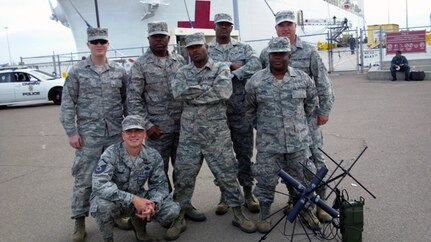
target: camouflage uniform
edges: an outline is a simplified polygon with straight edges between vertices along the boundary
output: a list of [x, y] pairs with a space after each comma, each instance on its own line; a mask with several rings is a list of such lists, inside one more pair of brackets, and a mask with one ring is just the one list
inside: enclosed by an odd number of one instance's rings
[[[303, 41], [296, 35], [296, 43], [291, 45], [291, 54], [289, 62], [289, 66], [296, 68], [305, 72], [313, 79], [317, 90], [318, 102], [318, 106], [311, 115], [308, 120], [309, 127], [312, 140], [310, 147], [314, 164], [318, 169], [324, 166], [326, 167], [325, 161], [322, 153], [317, 149], [323, 146], [323, 140], [322, 133], [317, 124], [317, 115], [329, 116], [334, 100], [334, 95], [331, 82], [327, 70], [322, 61], [315, 47]], [[261, 63], [265, 68], [268, 64], [268, 46], [262, 50], [260, 57]]]
[[[180, 138], [175, 166], [175, 190], [174, 197], [182, 207], [190, 206], [196, 179], [204, 158], [207, 162], [219, 185], [225, 191], [226, 201], [230, 207], [242, 206], [244, 200], [236, 179], [237, 171], [237, 163], [235, 159], [226, 116], [226, 102], [232, 94], [232, 85], [229, 67], [224, 64], [214, 62], [210, 57], [204, 68], [196, 68], [194, 63], [181, 67], [172, 83], [172, 90], [175, 99], [184, 102], [183, 111], [181, 117], [181, 125]], [[191, 44], [203, 44], [198, 42]]]
[[87, 216], [88, 216], [89, 208], [89, 201], [91, 190], [91, 175], [101, 155], [106, 148], [112, 144], [120, 141], [121, 123], [126, 110], [126, 87], [128, 78], [125, 70], [115, 62], [108, 61], [103, 67], [97, 68], [91, 61], [90, 57], [73, 66], [69, 72], [63, 88], [60, 116], [60, 120], [69, 137], [79, 134], [83, 142], [83, 146], [75, 151], [75, 157], [72, 168], [72, 174], [75, 178], [74, 186], [72, 196], [72, 219]]
[[179, 139], [180, 121], [182, 106], [181, 102], [176, 102], [173, 98], [171, 88], [171, 82], [176, 72], [185, 62], [183, 57], [177, 54], [173, 53], [167, 55], [164, 61], [154, 55], [150, 48], [145, 54], [137, 59], [131, 69], [131, 79], [128, 88], [128, 110], [130, 114], [137, 114], [143, 116], [146, 120], [145, 129], [149, 129], [156, 124], [161, 130], [162, 134], [156, 141], [146, 137], [146, 144], [159, 152], [163, 158], [165, 174], [168, 178], [169, 158], [173, 166], [176, 158], [176, 151]]
[[[164, 226], [169, 226], [178, 215], [180, 210], [178, 203], [174, 202], [169, 193], [167, 179], [164, 172], [163, 165], [163, 161], [160, 155], [155, 149], [142, 145], [142, 149], [136, 159], [132, 159], [122, 143], [118, 143], [109, 147], [103, 154], [93, 174], [93, 191], [91, 195], [91, 214], [96, 220], [100, 228], [104, 239], [112, 238], [113, 234], [114, 218], [118, 218], [123, 214], [129, 212], [132, 216], [135, 212], [135, 208], [131, 202], [135, 195], [147, 199], [156, 203], [156, 212], [153, 218]], [[148, 190], [143, 186], [148, 183]]]
[[253, 154], [253, 132], [252, 128], [247, 121], [244, 120], [244, 112], [242, 107], [245, 95], [245, 91], [244, 87], [247, 80], [257, 71], [261, 69], [261, 65], [258, 58], [250, 45], [239, 42], [231, 37], [229, 44], [224, 47], [217, 43], [215, 39], [208, 43], [208, 54], [215, 62], [225, 62], [229, 67], [231, 63], [241, 63], [243, 66], [231, 72], [234, 76], [232, 79], [233, 93], [229, 100], [227, 107], [227, 113], [228, 123], [231, 133], [231, 138], [233, 143], [233, 147], [238, 161], [238, 176], [239, 183], [243, 186], [253, 186], [253, 178], [251, 172], [251, 158]]
[[307, 184], [311, 177], [308, 177], [300, 163], [310, 167], [314, 167], [308, 161], [308, 147], [310, 139], [307, 122], [307, 118], [312, 114], [317, 104], [316, 90], [313, 82], [307, 74], [294, 68], [288, 67], [288, 71], [285, 75], [283, 80], [278, 80], [273, 76], [268, 67], [254, 74], [245, 86], [246, 92], [245, 105], [246, 117], [252, 120], [257, 130], [256, 144], [257, 152], [256, 163], [253, 167], [253, 173], [257, 182], [254, 194], [258, 199], [260, 203], [272, 204], [274, 197], [275, 188], [278, 182], [278, 173], [280, 169], [284, 169], [293, 177], [303, 184]]

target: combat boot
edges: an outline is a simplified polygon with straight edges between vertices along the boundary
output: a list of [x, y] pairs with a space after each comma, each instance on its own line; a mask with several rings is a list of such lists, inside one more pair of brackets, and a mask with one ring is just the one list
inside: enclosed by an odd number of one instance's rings
[[241, 206], [237, 206], [239, 207], [232, 207], [233, 215], [234, 216], [232, 222], [233, 225], [238, 227], [243, 231], [247, 233], [254, 233], [256, 230], [256, 226], [254, 222], [249, 219], [243, 214]]
[[243, 187], [245, 203], [245, 207], [247, 207], [250, 212], [254, 213], [258, 213], [259, 211], [259, 205], [256, 201], [252, 193], [252, 187], [250, 186], [245, 186]]
[[297, 200], [297, 192], [295, 192], [295, 190], [291, 185], [287, 184], [286, 183], [286, 187], [289, 193], [289, 199], [283, 211], [287, 215], [294, 206]]
[[74, 232], [72, 236], [72, 241], [75, 242], [80, 242], [84, 241], [85, 235], [86, 237], [85, 226], [85, 217], [80, 217], [75, 219], [75, 225]]
[[201, 222], [206, 220], [206, 217], [204, 213], [200, 212], [195, 208], [191, 205], [187, 206], [186, 206], [184, 210], [185, 210], [185, 218], [188, 218], [192, 220], [192, 221]]
[[[317, 211], [316, 214], [319, 220], [324, 223], [332, 221], [332, 217], [325, 211], [319, 207], [317, 207]], [[326, 194], [326, 190], [325, 189], [321, 189], [318, 193], [318, 196], [319, 194], [321, 200], [325, 201]]]
[[261, 233], [266, 233], [270, 231], [271, 227], [271, 219], [269, 218], [270, 214], [270, 209], [271, 205], [268, 203], [261, 203], [260, 206], [260, 216], [258, 221], [256, 225], [257, 226], [257, 230]]
[[218, 215], [223, 215], [227, 213], [229, 209], [229, 205], [226, 202], [224, 197], [223, 192], [221, 194], [220, 201], [216, 208], [215, 213]]
[[311, 229], [315, 231], [318, 230], [320, 230], [321, 226], [321, 225], [318, 218], [315, 215], [314, 211], [311, 211], [303, 209], [300, 212], [301, 218], [303, 223], [309, 227]]
[[140, 242], [151, 242], [153, 241], [150, 235], [147, 233], [146, 228], [147, 221], [144, 220], [139, 218], [136, 216], [132, 216], [129, 221], [129, 225], [133, 230], [137, 241]]
[[115, 218], [114, 221], [114, 226], [120, 228], [122, 230], [130, 230], [132, 229], [129, 222], [130, 218], [131, 217], [118, 217], [120, 218]]
[[187, 228], [186, 222], [184, 217], [185, 213], [185, 211], [183, 208], [180, 212], [180, 213], [176, 219], [174, 220], [169, 228], [166, 232], [165, 236], [165, 240], [170, 241], [175, 240], [179, 238], [181, 233], [185, 231]]

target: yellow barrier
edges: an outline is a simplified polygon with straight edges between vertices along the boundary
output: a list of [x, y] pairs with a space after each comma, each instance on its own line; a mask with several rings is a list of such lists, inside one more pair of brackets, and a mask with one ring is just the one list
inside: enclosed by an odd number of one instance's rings
[[317, 46], [318, 50], [328, 50], [330, 45], [331, 46], [333, 47], [331, 48], [337, 48], [337, 43], [332, 43], [332, 45], [328, 44], [330, 43], [324, 42], [324, 43], [319, 41], [318, 43], [317, 41]]
[[426, 41], [428, 45], [431, 45], [431, 32], [427, 32], [429, 33], [426, 33]]

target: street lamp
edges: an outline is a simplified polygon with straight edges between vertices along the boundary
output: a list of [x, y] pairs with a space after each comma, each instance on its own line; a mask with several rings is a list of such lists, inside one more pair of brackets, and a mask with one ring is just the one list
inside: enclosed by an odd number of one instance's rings
[[12, 60], [10, 47], [8, 35], [8, 27], [4, 27], [6, 34], [7, 44], [8, 48], [9, 60], [9, 64], [12, 65]]
[[406, 27], [408, 31], [408, 1], [406, 0]]

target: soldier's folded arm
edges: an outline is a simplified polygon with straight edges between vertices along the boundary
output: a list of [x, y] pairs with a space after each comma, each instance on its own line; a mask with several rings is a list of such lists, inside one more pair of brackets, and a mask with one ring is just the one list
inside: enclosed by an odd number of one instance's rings
[[228, 100], [232, 94], [232, 88], [231, 75], [229, 70], [224, 65], [224, 69], [215, 79], [212, 86], [204, 86], [208, 89], [201, 95], [192, 100], [191, 99], [191, 103], [196, 104], [206, 104], [217, 103], [221, 101]]

